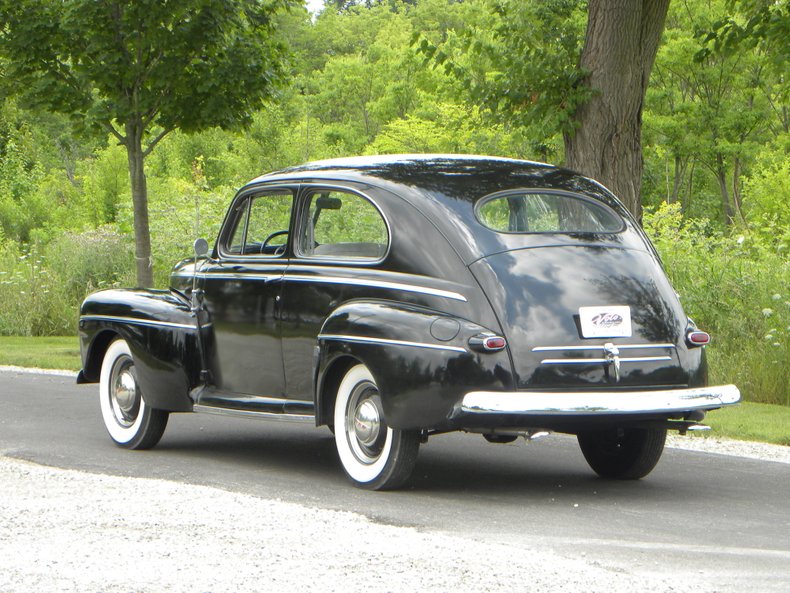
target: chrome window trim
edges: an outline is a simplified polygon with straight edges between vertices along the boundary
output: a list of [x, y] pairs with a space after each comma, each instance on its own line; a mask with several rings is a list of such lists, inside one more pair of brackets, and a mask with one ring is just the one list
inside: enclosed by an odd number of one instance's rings
[[[271, 186], [259, 185], [248, 187], [234, 197], [221, 226], [216, 244], [216, 250], [219, 261], [233, 261], [246, 262], [255, 261], [268, 262], [282, 260], [287, 260], [288, 248], [291, 239], [290, 234], [293, 224], [294, 214], [296, 210], [299, 193], [299, 182], [290, 182], [283, 184], [279, 183]], [[248, 254], [235, 254], [225, 251], [226, 243], [231, 237], [227, 236], [236, 228], [230, 229], [231, 222], [235, 223], [235, 218], [231, 221], [231, 213], [233, 213], [238, 202], [248, 201], [244, 209], [249, 212], [251, 200], [260, 195], [273, 194], [278, 193], [282, 194], [289, 193], [292, 199], [288, 238], [285, 252], [278, 255]], [[244, 240], [246, 243], [246, 236], [247, 228], [244, 232]]]
[[313, 282], [335, 284], [344, 284], [358, 286], [365, 286], [379, 288], [390, 288], [390, 289], [442, 297], [463, 302], [467, 302], [466, 297], [462, 294], [451, 291], [389, 281], [345, 277], [341, 277], [298, 275], [291, 275], [287, 273], [284, 277], [285, 281], [306, 282]]
[[[511, 235], [593, 235], [614, 235], [622, 233], [628, 228], [623, 216], [613, 208], [600, 200], [583, 194], [570, 191], [552, 188], [517, 188], [498, 191], [484, 196], [476, 201], [473, 208], [475, 219], [480, 225], [492, 232]], [[506, 231], [493, 228], [484, 223], [479, 213], [480, 209], [487, 203], [493, 200], [514, 195], [553, 195], [562, 196], [590, 203], [610, 213], [621, 224], [617, 230], [595, 231], [584, 231], [580, 230], [570, 231], [557, 230], [547, 231]]]
[[359, 336], [332, 334], [319, 334], [318, 340], [341, 341], [381, 345], [388, 345], [412, 347], [466, 353], [467, 349], [460, 347], [399, 340]]
[[104, 321], [156, 327], [164, 327], [184, 329], [195, 330], [197, 329], [195, 325], [153, 320], [142, 319], [122, 316], [98, 315], [86, 315], [80, 317], [80, 321]]
[[387, 235], [387, 245], [383, 256], [377, 259], [363, 258], [344, 258], [309, 255], [302, 254], [297, 240], [292, 242], [292, 252], [295, 259], [310, 262], [319, 262], [329, 264], [335, 263], [343, 265], [355, 265], [370, 266], [380, 264], [389, 256], [393, 242], [392, 228], [386, 215], [376, 201], [366, 193], [358, 189], [342, 185], [315, 182], [300, 184], [299, 197], [300, 211], [294, 225], [295, 238], [299, 236], [306, 216], [309, 216], [309, 209], [305, 207], [307, 199], [311, 194], [324, 189], [331, 191], [341, 191], [346, 193], [355, 194], [365, 199], [375, 207], [385, 224]]

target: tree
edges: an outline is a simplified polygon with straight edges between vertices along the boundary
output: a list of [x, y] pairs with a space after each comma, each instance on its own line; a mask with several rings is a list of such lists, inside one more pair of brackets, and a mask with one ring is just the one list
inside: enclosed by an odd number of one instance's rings
[[593, 91], [591, 97], [579, 106], [572, 115], [576, 129], [565, 132], [566, 165], [599, 180], [608, 185], [637, 217], [641, 219], [641, 187], [643, 166], [641, 141], [642, 113], [645, 95], [664, 26], [670, 0], [588, 0], [588, 23], [579, 65], [585, 76], [582, 83]]
[[0, 55], [6, 58], [3, 84], [33, 103], [70, 115], [85, 125], [101, 127], [126, 148], [134, 212], [136, 272], [139, 285], [150, 286], [153, 281], [145, 160], [164, 137], [175, 129], [194, 131], [213, 126], [229, 128], [250, 123], [254, 109], [270, 98], [282, 73], [283, 46], [273, 40], [273, 18], [278, 10], [286, 8], [294, 0], [181, 0], [177, 3], [152, 0], [0, 0]]
[[620, 197], [638, 218], [641, 214], [640, 192], [642, 169], [641, 134], [641, 112], [651, 70], [664, 26], [669, 0], [485, 0], [481, 0], [497, 18], [493, 24], [468, 28], [460, 51], [445, 44], [435, 45], [423, 36], [419, 41], [420, 51], [460, 79], [469, 90], [471, 98], [492, 110], [497, 117], [520, 125], [536, 135], [536, 147], [549, 146], [553, 135], [563, 134], [566, 166], [604, 182]]

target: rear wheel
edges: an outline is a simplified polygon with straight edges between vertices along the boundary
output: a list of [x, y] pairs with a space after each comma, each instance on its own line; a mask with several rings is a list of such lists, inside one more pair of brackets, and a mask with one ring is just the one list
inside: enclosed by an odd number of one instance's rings
[[583, 454], [591, 468], [602, 477], [614, 479], [639, 479], [649, 474], [657, 464], [663, 452], [667, 430], [662, 428], [639, 428], [629, 427], [585, 432], [578, 434], [578, 441]]
[[356, 365], [347, 372], [338, 388], [334, 414], [334, 431], [337, 450], [345, 472], [356, 486], [374, 490], [394, 489], [404, 484], [411, 475], [416, 462], [420, 442], [419, 431], [407, 431], [390, 428], [384, 420], [382, 404], [378, 389], [370, 372], [364, 365]]
[[111, 343], [103, 359], [100, 378], [100, 405], [104, 424], [112, 440], [119, 446], [130, 449], [147, 449], [156, 445], [162, 436], [167, 424], [168, 412], [151, 408], [144, 401], [138, 382], [134, 361], [127, 343], [121, 338]]

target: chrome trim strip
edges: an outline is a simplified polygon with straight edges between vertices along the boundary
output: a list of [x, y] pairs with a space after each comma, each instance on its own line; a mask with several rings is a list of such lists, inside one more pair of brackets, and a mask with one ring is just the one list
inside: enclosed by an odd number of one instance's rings
[[[257, 274], [235, 273], [210, 273], [202, 272], [197, 274], [197, 278], [204, 279], [237, 280], [258, 280], [269, 281], [283, 278], [283, 274]], [[173, 274], [173, 277], [191, 279], [193, 275], [187, 274]]]
[[342, 284], [358, 286], [364, 286], [380, 288], [389, 288], [394, 290], [398, 290], [447, 298], [463, 302], [467, 302], [466, 297], [459, 293], [433, 288], [395, 282], [380, 280], [365, 279], [345, 277], [311, 276], [291, 275], [287, 274], [283, 277], [286, 281], [307, 282], [313, 282], [335, 284]]
[[[532, 352], [557, 351], [583, 351], [606, 350], [606, 345], [583, 345], [581, 346], [550, 346], [536, 347], [532, 348]], [[673, 349], [677, 347], [673, 344], [669, 343], [660, 343], [656, 344], [618, 344], [614, 345], [620, 350], [629, 349], [673, 348]]]
[[[435, 296], [466, 302], [466, 297], [459, 293], [445, 290], [395, 282], [381, 280], [363, 279], [347, 277], [335, 277], [296, 275], [271, 274], [221, 273], [209, 273], [203, 272], [197, 274], [197, 278], [208, 279], [242, 280], [246, 279], [267, 281], [274, 280], [282, 280], [300, 282], [311, 282], [333, 284], [339, 284], [385, 288]], [[173, 277], [192, 279], [192, 274], [173, 274]]]
[[241, 410], [196, 404], [192, 407], [194, 412], [205, 413], [227, 416], [267, 419], [296, 422], [315, 422], [315, 416], [311, 414], [307, 415], [269, 412]]
[[[567, 358], [565, 359], [545, 359], [541, 360], [541, 364], [556, 365], [561, 365], [565, 364], [569, 365], [576, 364], [598, 364], [611, 362], [611, 359], [601, 358]], [[667, 361], [673, 360], [671, 356], [655, 356], [651, 357], [629, 357], [631, 358], [618, 357], [619, 362], [623, 363], [634, 362]]]
[[80, 317], [80, 320], [93, 321], [106, 321], [156, 327], [170, 327], [182, 329], [197, 330], [195, 325], [144, 319], [120, 316], [98, 315], [86, 315]]
[[346, 341], [358, 343], [363, 343], [389, 345], [415, 347], [419, 348], [460, 352], [464, 353], [468, 351], [465, 348], [453, 346], [416, 342], [397, 340], [378, 338], [357, 336], [330, 334], [319, 334], [318, 339], [337, 341]]
[[694, 388], [640, 391], [544, 392], [539, 391], [503, 392], [478, 391], [466, 393], [460, 405], [460, 411], [475, 414], [502, 414], [556, 416], [574, 416], [665, 413], [714, 409], [738, 403], [741, 398], [738, 388], [734, 385]]

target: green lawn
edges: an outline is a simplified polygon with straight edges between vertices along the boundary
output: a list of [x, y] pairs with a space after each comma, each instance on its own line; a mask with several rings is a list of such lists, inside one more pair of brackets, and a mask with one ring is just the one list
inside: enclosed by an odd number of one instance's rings
[[724, 436], [736, 439], [760, 441], [790, 446], [790, 407], [768, 404], [745, 402], [737, 406], [725, 408], [711, 412], [707, 415], [704, 423], [712, 427], [712, 431], [708, 431], [702, 436]]
[[[714, 429], [696, 438], [704, 438], [708, 436], [723, 436], [737, 439], [760, 441], [790, 446], [790, 407], [746, 402], [738, 406], [713, 411], [707, 415], [705, 422]], [[42, 338], [20, 337], [0, 337], [0, 365], [7, 365], [55, 369], [77, 370], [81, 368], [78, 341], [76, 337], [50, 337]]]
[[81, 366], [79, 344], [78, 337], [16, 337], [0, 336], [0, 365], [7, 365], [50, 369], [79, 370]]

